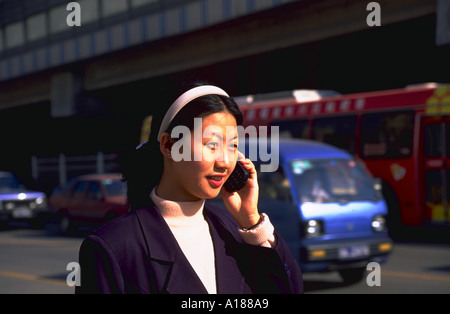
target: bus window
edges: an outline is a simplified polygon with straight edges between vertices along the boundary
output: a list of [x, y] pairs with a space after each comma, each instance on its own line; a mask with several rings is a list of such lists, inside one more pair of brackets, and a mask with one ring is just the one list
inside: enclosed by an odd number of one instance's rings
[[446, 221], [445, 213], [446, 209], [445, 203], [442, 192], [443, 192], [443, 181], [442, 170], [438, 169], [439, 170], [431, 170], [427, 171], [426, 176], [425, 182], [426, 190], [426, 202], [429, 212], [430, 210], [429, 217], [432, 221]]
[[279, 131], [280, 137], [284, 137], [301, 138], [308, 139], [309, 137], [309, 129], [308, 120], [286, 120], [282, 121], [275, 121], [271, 123], [271, 126], [277, 126], [279, 127]]
[[[446, 206], [447, 222], [450, 222], [450, 170], [446, 169], [446, 178], [447, 180], [446, 185], [447, 189], [446, 200]], [[446, 122], [446, 137], [445, 141], [447, 150], [447, 158], [450, 158], [450, 145], [449, 141], [450, 139], [450, 122]]]
[[446, 198], [447, 208], [446, 207], [447, 215], [447, 222], [450, 222], [450, 188], [450, 170], [448, 170], [446, 171], [447, 185], [447, 194]]
[[449, 144], [450, 136], [450, 122], [447, 122], [446, 125], [446, 141], [447, 145], [446, 143], [447, 149], [447, 157], [450, 157], [450, 142]]
[[[447, 185], [447, 203], [450, 203], [450, 170], [448, 170], [446, 171]], [[450, 213], [448, 213], [449, 216], [448, 217], [450, 221]]]
[[361, 130], [361, 156], [368, 158], [398, 158], [411, 156], [412, 148], [413, 124], [413, 112], [407, 111], [400, 112], [391, 112], [379, 114], [368, 114], [363, 116]]
[[356, 116], [343, 116], [339, 117], [333, 117], [317, 119], [314, 121], [312, 138], [319, 141], [324, 142], [337, 147], [343, 149], [352, 154], [355, 152], [355, 143], [357, 120]]
[[441, 124], [427, 124], [424, 129], [425, 135], [425, 139], [424, 143], [425, 147], [425, 157], [438, 158], [443, 156], [442, 148], [442, 141]]
[[426, 194], [426, 200], [428, 204], [441, 204], [442, 202], [442, 179], [441, 170], [429, 170], [426, 174], [426, 185], [427, 189]]

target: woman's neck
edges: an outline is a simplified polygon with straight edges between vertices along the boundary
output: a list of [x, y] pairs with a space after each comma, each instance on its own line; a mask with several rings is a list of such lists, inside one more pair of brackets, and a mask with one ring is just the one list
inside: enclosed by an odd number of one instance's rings
[[176, 202], [190, 202], [202, 200], [196, 196], [189, 193], [184, 189], [178, 186], [174, 181], [169, 179], [163, 173], [163, 175], [156, 189], [156, 195], [164, 199]]
[[203, 211], [205, 200], [187, 201], [182, 202], [169, 200], [163, 198], [157, 194], [157, 188], [154, 188], [150, 196], [153, 201], [160, 211], [163, 217], [169, 225], [171, 227], [189, 227], [194, 226], [200, 223], [205, 221], [203, 215]]

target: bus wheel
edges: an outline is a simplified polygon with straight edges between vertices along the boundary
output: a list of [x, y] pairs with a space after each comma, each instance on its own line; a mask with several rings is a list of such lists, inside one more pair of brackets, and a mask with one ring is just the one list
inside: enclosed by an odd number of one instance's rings
[[358, 268], [346, 269], [338, 270], [339, 274], [343, 280], [344, 284], [353, 284], [358, 282], [362, 280], [363, 279], [366, 272], [366, 268], [362, 267], [364, 268]]

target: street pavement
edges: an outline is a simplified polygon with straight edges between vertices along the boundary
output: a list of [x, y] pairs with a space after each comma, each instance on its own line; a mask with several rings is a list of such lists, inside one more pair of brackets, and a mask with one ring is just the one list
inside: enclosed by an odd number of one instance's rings
[[[0, 231], [0, 294], [7, 294], [74, 294], [74, 288], [68, 286], [66, 280], [72, 269], [67, 270], [67, 264], [78, 261], [78, 251], [85, 234], [69, 237], [62, 237], [54, 226], [48, 225], [43, 230], [33, 230], [21, 225], [8, 228]], [[374, 285], [372, 273], [368, 271], [364, 279], [355, 284], [344, 284], [336, 272], [326, 273], [309, 273], [304, 275], [305, 293], [310, 294], [393, 294], [401, 293], [410, 294], [450, 294], [450, 244], [440, 240], [430, 241], [420, 241], [417, 237], [413, 239], [402, 239], [395, 242], [393, 251], [387, 263], [380, 265], [379, 280], [378, 285]]]

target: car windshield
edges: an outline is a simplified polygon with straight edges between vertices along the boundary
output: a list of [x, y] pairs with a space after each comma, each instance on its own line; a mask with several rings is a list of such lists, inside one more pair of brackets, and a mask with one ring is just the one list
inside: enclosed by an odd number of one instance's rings
[[12, 174], [8, 173], [0, 173], [0, 189], [3, 190], [14, 189], [18, 189], [23, 188], [23, 186]]
[[112, 196], [121, 196], [126, 194], [126, 183], [119, 180], [107, 179], [102, 181], [103, 186], [105, 187], [106, 193], [107, 195]]
[[341, 159], [321, 159], [319, 160], [298, 160], [291, 162], [291, 168], [294, 175], [300, 198], [302, 202], [329, 203], [335, 202], [346, 203], [351, 201], [364, 200], [378, 200], [378, 195], [374, 188], [373, 180], [363, 167], [353, 160]]

